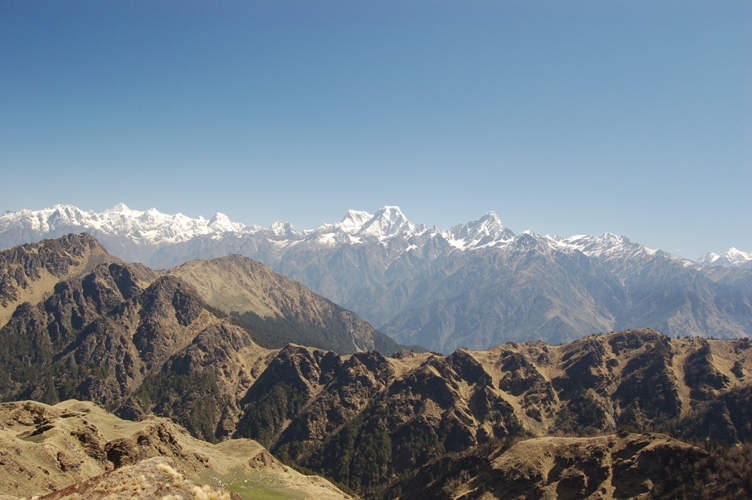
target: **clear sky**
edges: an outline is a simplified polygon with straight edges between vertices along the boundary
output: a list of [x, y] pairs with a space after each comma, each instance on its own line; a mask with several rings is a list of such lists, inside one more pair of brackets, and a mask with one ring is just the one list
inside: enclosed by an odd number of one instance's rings
[[752, 3], [748, 1], [535, 1], [288, 0], [248, 1], [0, 0], [0, 210], [39, 209], [63, 202], [97, 212], [122, 202], [135, 209], [209, 217], [219, 210], [237, 221], [267, 226], [279, 219], [303, 230], [339, 220], [351, 208], [374, 212], [383, 205], [398, 205], [412, 221], [447, 228], [494, 210], [511, 230], [561, 235], [613, 233], [693, 259], [708, 251], [724, 251], [731, 246], [752, 252]]

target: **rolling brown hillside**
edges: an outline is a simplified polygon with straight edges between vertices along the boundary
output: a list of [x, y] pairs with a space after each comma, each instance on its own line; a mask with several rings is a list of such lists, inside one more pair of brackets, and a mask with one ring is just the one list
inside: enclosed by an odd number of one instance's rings
[[[234, 440], [214, 445], [193, 438], [186, 431], [165, 418], [149, 417], [137, 422], [122, 420], [91, 403], [69, 400], [53, 406], [27, 401], [0, 404], [0, 492], [15, 496], [32, 496], [63, 490], [44, 498], [56, 499], [69, 498], [103, 498], [137, 497], [140, 488], [141, 498], [161, 498], [169, 494], [179, 498], [203, 498], [190, 494], [195, 484], [208, 484], [205, 493], [215, 492], [215, 498], [230, 498], [228, 489], [239, 492], [243, 498], [253, 498], [254, 494], [276, 495], [275, 498], [305, 498], [344, 499], [351, 498], [320, 477], [305, 476], [283, 465], [255, 441], [244, 439]], [[114, 470], [119, 472], [81, 484], [77, 484]], [[163, 457], [169, 460], [141, 462], [154, 457]]]
[[178, 277], [193, 286], [203, 301], [222, 312], [234, 314], [238, 322], [254, 333], [256, 339], [270, 347], [281, 347], [291, 342], [332, 350], [343, 354], [376, 349], [386, 354], [391, 354], [400, 348], [398, 344], [349, 311], [314, 293], [304, 286], [251, 259], [236, 254], [210, 260], [194, 260], [169, 270], [167, 274]]

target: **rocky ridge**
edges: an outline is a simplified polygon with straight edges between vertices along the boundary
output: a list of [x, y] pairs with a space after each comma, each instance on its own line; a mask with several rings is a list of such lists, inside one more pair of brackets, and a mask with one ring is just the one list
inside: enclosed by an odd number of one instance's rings
[[750, 440], [749, 409], [752, 405], [749, 371], [752, 367], [752, 346], [749, 342], [696, 339], [670, 339], [651, 330], [638, 330], [589, 337], [558, 347], [542, 343], [508, 344], [484, 351], [457, 350], [446, 358], [426, 353], [387, 359], [375, 353], [362, 353], [339, 359], [321, 351], [291, 346], [280, 351], [249, 391], [249, 403], [239, 420], [236, 435], [257, 438], [282, 458], [315, 470], [356, 490], [370, 492], [377, 497], [420, 466], [447, 453], [460, 453], [498, 440], [510, 438], [608, 433], [621, 429], [669, 431], [682, 438], [707, 438], [732, 444]]

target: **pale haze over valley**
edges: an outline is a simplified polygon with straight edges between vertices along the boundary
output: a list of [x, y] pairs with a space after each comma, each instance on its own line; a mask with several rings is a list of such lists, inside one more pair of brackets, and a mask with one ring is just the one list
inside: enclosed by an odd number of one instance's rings
[[705, 2], [399, 2], [68, 2], [13, 1], [0, 3], [0, 211], [37, 210], [63, 203], [99, 213], [122, 201], [132, 209], [210, 218], [218, 211], [245, 225], [269, 226], [276, 220], [290, 222], [300, 230], [340, 221], [349, 208], [373, 213], [385, 205], [398, 205], [411, 222], [447, 229], [495, 211], [506, 228], [565, 237], [614, 233], [646, 246], [694, 260], [707, 252], [752, 251], [752, 92], [752, 4], [741, 1]]

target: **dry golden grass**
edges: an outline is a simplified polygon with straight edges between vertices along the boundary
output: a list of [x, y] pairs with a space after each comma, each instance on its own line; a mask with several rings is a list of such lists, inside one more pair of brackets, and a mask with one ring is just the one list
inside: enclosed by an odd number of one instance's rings
[[[171, 494], [175, 498], [230, 499], [230, 493], [218, 486], [240, 482], [247, 485], [259, 484], [266, 490], [279, 491], [282, 497], [315, 497], [323, 500], [350, 498], [322, 478], [305, 476], [280, 463], [261, 445], [250, 439], [229, 440], [215, 445], [193, 438], [183, 429], [164, 418], [150, 417], [137, 422], [122, 420], [90, 402], [66, 401], [53, 406], [32, 402], [0, 403], [0, 492], [17, 497], [47, 494], [62, 489], [67, 496], [49, 496], [48, 499], [99, 498], [162, 498]], [[113, 450], [120, 450], [122, 463], [127, 465], [113, 471]], [[102, 478], [92, 482], [86, 481], [96, 477]], [[81, 487], [86, 487], [86, 494], [81, 493]], [[133, 466], [143, 462], [143, 467]], [[209, 483], [206, 487], [196, 484]], [[155, 461], [142, 460], [160, 458]]]

